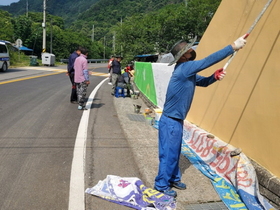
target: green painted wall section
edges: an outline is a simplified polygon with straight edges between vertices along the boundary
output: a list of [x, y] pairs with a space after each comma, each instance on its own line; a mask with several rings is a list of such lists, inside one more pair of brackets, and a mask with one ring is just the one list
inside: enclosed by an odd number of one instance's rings
[[135, 62], [135, 77], [134, 81], [137, 87], [153, 104], [157, 104], [156, 89], [155, 91], [154, 77], [152, 68], [152, 64], [147, 62]]

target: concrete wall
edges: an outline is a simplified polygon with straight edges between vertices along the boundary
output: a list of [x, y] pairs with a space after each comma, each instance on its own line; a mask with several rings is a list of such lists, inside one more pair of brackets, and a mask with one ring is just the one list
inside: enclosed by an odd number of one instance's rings
[[[241, 148], [246, 155], [276, 176], [280, 178], [280, 127], [280, 56], [280, 42], [279, 33], [280, 25], [279, 21], [280, 17], [280, 1], [274, 0], [268, 8], [247, 39], [247, 43], [243, 50], [239, 51], [227, 69], [227, 76], [221, 81], [207, 88], [197, 88], [191, 110], [188, 115], [187, 120], [212, 133], [224, 141], [229, 143], [234, 146]], [[267, 0], [223, 0], [202, 39], [197, 49], [197, 59], [200, 59], [225, 46], [232, 43], [236, 39], [247, 32], [267, 2]], [[210, 75], [216, 70], [224, 66], [228, 59], [225, 60], [201, 73], [203, 75]]]

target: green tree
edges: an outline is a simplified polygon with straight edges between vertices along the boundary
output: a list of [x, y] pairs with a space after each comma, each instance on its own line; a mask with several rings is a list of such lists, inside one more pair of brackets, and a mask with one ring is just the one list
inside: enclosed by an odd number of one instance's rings
[[22, 43], [28, 42], [28, 40], [32, 32], [31, 28], [32, 24], [32, 22], [30, 18], [25, 16], [20, 16], [15, 18], [14, 19], [14, 35], [15, 39], [20, 39], [24, 42]]
[[189, 18], [191, 23], [192, 23], [192, 33], [198, 36], [199, 40], [202, 37], [217, 9], [221, 2], [221, 0], [189, 0], [185, 0], [187, 3], [188, 13], [190, 14]]
[[170, 4], [174, 4], [182, 2], [182, 0], [122, 0], [101, 0], [103, 1], [98, 1], [94, 4], [88, 9], [84, 12], [79, 15], [77, 19], [70, 27], [71, 29], [76, 30], [81, 30], [86, 34], [91, 34], [92, 29], [92, 25], [95, 25], [95, 40], [101, 40], [105, 36], [111, 33], [110, 28], [126, 20], [126, 18], [130, 17], [134, 15], [145, 14], [154, 11], [156, 11], [166, 5]]
[[128, 59], [132, 59], [134, 55], [141, 54], [145, 54], [164, 53], [168, 52], [174, 43], [182, 39], [188, 41], [196, 35], [199, 41], [211, 20], [215, 12], [219, 5], [221, 0], [189, 0], [184, 3], [178, 4], [170, 4], [155, 12], [151, 12], [147, 14], [136, 15], [126, 18], [122, 24], [118, 24], [111, 29], [117, 32], [116, 40], [117, 46], [122, 46], [122, 52]]
[[[51, 39], [52, 37], [52, 51], [56, 56], [57, 59], [64, 58], [68, 58], [69, 54], [74, 51], [77, 46], [81, 46], [85, 47], [89, 49], [89, 56], [94, 56], [94, 58], [103, 58], [103, 47], [102, 43], [98, 42], [92, 43], [91, 39], [92, 38], [80, 32], [75, 32], [69, 29], [67, 30], [64, 29], [64, 23], [63, 18], [47, 14], [46, 36], [47, 44], [46, 48], [49, 53], [50, 51]], [[13, 24], [14, 22], [15, 35], [16, 39], [18, 38], [22, 39], [24, 45], [32, 49], [33, 49], [33, 54], [40, 56], [42, 51], [42, 47], [43, 33], [42, 24], [43, 18], [41, 13], [37, 13], [31, 12], [28, 16], [24, 15], [19, 16], [14, 19]]]
[[[70, 0], [66, 3], [62, 0], [48, 0], [47, 9], [47, 52], [50, 48], [51, 33], [52, 31], [52, 52], [59, 58], [66, 58], [74, 49], [78, 44], [88, 48], [90, 52], [89, 57], [94, 58], [107, 58], [113, 54], [122, 54], [126, 59], [131, 59], [137, 54], [144, 54], [163, 53], [168, 52], [173, 44], [181, 39], [188, 40], [197, 34], [199, 41], [207, 27], [221, 1], [221, 0], [139, 0], [132, 1], [130, 0], [105, 0], [101, 1], [95, 0], [82, 1], [74, 4], [74, 0]], [[12, 23], [10, 14], [1, 12], [0, 15], [0, 22], [7, 27], [4, 32], [0, 36], [6, 36], [8, 40], [15, 40], [21, 37], [24, 45], [34, 50], [34, 54], [40, 56], [42, 49], [42, 3], [35, 0], [30, 0], [31, 10], [41, 12], [29, 12], [28, 16], [24, 15], [13, 18]], [[0, 7], [4, 9], [10, 9], [15, 14], [24, 13], [23, 6], [24, 2], [13, 3], [11, 7]], [[65, 30], [65, 22], [78, 16], [74, 24], [69, 28]], [[94, 41], [92, 42], [92, 28], [94, 24]], [[62, 14], [63, 18], [49, 14]], [[72, 14], [77, 8], [80, 14]], [[10, 21], [11, 25], [4, 24], [6, 20]]]
[[0, 40], [4, 40], [12, 42], [14, 41], [13, 34], [13, 28], [11, 15], [7, 12], [2, 10], [0, 10]]

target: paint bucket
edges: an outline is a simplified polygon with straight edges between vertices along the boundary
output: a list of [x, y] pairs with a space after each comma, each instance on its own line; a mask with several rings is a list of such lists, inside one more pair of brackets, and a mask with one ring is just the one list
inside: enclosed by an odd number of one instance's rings
[[138, 91], [134, 91], [134, 94], [138, 96], [140, 95], [140, 92]]
[[137, 98], [138, 100], [138, 95], [131, 95], [132, 98], [136, 100]]
[[146, 116], [146, 121], [148, 125], [154, 125], [152, 124], [153, 122], [153, 118], [149, 116], [147, 118]]

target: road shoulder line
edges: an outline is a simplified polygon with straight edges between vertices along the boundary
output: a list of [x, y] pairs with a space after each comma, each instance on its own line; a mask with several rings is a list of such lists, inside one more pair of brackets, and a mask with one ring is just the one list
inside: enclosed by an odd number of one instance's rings
[[86, 146], [88, 123], [90, 113], [91, 105], [95, 96], [97, 92], [101, 86], [108, 78], [106, 78], [99, 83], [94, 89], [91, 93], [86, 104], [86, 108], [89, 109], [84, 111], [80, 121], [77, 134], [74, 148], [72, 164], [71, 169], [70, 183], [69, 192], [69, 199], [68, 210], [85, 210], [85, 188], [84, 184], [85, 166]]

